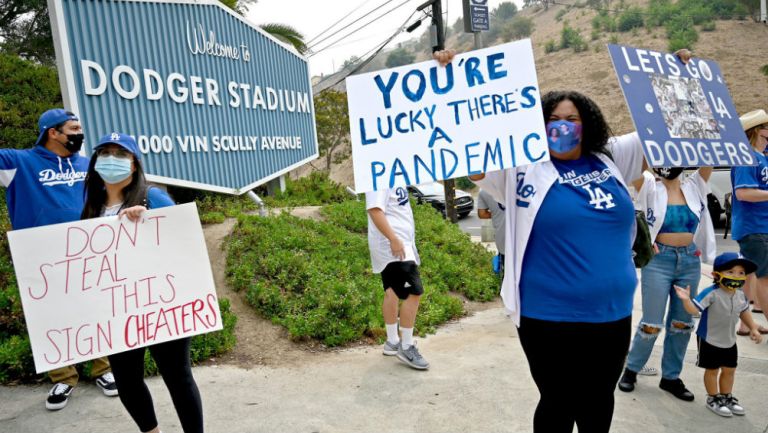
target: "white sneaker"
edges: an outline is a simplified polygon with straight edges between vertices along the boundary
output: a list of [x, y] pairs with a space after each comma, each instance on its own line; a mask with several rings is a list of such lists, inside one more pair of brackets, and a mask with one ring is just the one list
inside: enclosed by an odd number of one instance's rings
[[637, 374], [645, 376], [654, 376], [658, 375], [658, 371], [656, 368], [645, 365], [641, 369]]
[[55, 383], [49, 392], [46, 401], [46, 408], [49, 410], [59, 410], [65, 407], [74, 388], [72, 386], [62, 383]]
[[714, 396], [707, 396], [706, 405], [711, 411], [720, 416], [725, 417], [732, 417], [733, 414], [726, 404], [725, 397], [721, 394]]
[[732, 396], [732, 394], [725, 394], [724, 398], [726, 406], [734, 415], [745, 415], [745, 410], [739, 403], [738, 399]]

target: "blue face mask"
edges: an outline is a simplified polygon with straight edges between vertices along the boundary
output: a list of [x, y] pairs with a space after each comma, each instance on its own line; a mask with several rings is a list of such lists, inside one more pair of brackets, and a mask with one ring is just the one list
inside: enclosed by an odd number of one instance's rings
[[580, 144], [582, 129], [581, 125], [565, 120], [559, 120], [546, 123], [546, 129], [549, 149], [557, 153], [565, 153], [571, 151]]
[[101, 176], [105, 183], [112, 184], [120, 183], [132, 175], [132, 159], [120, 158], [110, 155], [107, 156], [99, 156], [94, 167], [95, 171]]

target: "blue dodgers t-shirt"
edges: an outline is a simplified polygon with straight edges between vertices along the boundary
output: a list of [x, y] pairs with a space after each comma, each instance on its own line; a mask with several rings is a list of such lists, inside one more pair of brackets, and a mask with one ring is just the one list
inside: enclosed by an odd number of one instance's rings
[[585, 156], [577, 160], [568, 161], [552, 160], [561, 177], [549, 190], [536, 217], [523, 262], [520, 286], [522, 316], [536, 319], [554, 321], [599, 323], [619, 320], [631, 315], [633, 295], [637, 279], [632, 257], [632, 245], [634, 221], [634, 208], [628, 192], [612, 174], [605, 164], [595, 156]]
[[[750, 234], [768, 234], [768, 201], [760, 202], [749, 202], [738, 200], [734, 192], [732, 203], [732, 238], [737, 241]], [[731, 180], [734, 191], [741, 188], [752, 188], [762, 190], [768, 190], [768, 160], [765, 155], [759, 153], [753, 149], [753, 154], [758, 164], [754, 166], [736, 166], [731, 169]]]

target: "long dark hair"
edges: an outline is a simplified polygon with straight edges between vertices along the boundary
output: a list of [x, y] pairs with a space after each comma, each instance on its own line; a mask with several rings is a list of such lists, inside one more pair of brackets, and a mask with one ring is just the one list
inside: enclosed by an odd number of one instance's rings
[[[101, 216], [103, 208], [106, 202], [106, 190], [104, 181], [101, 177], [95, 170], [95, 166], [98, 154], [94, 153], [91, 158], [85, 180], [84, 192], [85, 196], [85, 204], [81, 215], [81, 219], [95, 218]], [[122, 189], [124, 198], [121, 209], [145, 204], [147, 189], [147, 185], [142, 165], [135, 155], [132, 154], [135, 170], [132, 174], [132, 181]]]
[[609, 139], [612, 135], [611, 130], [597, 104], [590, 98], [576, 91], [552, 91], [542, 96], [542, 104], [545, 123], [549, 121], [550, 116], [559, 103], [565, 100], [571, 101], [577, 109], [581, 118], [582, 124], [582, 136], [581, 145], [583, 154], [594, 154], [601, 153], [610, 157], [611, 155], [607, 146]]

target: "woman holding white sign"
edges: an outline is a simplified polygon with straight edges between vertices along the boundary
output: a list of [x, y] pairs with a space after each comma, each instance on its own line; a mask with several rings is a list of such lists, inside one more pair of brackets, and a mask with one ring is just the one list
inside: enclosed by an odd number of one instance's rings
[[[133, 137], [120, 133], [112, 133], [101, 138], [94, 150], [85, 182], [86, 198], [82, 219], [120, 215], [135, 221], [148, 209], [170, 206], [175, 204], [166, 193], [159, 189], [150, 187], [146, 183], [137, 145]], [[203, 412], [199, 391], [191, 372], [190, 353], [190, 337], [149, 346], [149, 350], [168, 389], [185, 433], [203, 433]], [[109, 356], [121, 401], [142, 432], [160, 433], [150, 393], [144, 382], [144, 363], [145, 347]]]
[[[580, 431], [608, 432], [612, 421], [615, 387], [621, 373], [630, 342], [632, 302], [637, 280], [632, 255], [632, 245], [635, 226], [634, 208], [626, 183], [640, 178], [643, 162], [642, 146], [636, 133], [613, 138], [601, 112], [591, 99], [577, 92], [549, 92], [542, 99], [551, 161], [469, 177], [507, 207], [506, 273], [501, 292], [505, 306], [517, 325], [521, 344], [528, 360], [531, 373], [541, 395], [534, 417], [534, 432], [571, 432], [575, 423]], [[559, 134], [549, 132], [558, 128]]]

